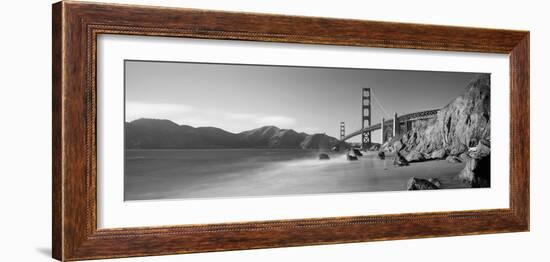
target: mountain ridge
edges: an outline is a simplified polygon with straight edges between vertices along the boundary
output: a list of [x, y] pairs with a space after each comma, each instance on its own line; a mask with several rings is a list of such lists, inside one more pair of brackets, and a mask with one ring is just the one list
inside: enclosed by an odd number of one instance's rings
[[275, 126], [265, 126], [237, 133], [233, 133], [216, 127], [194, 127], [187, 125], [179, 125], [171, 120], [161, 119], [140, 118], [130, 122], [125, 122], [125, 149], [180, 149], [235, 148], [285, 148], [308, 149], [329, 149], [338, 143], [338, 139], [322, 134], [307, 134], [303, 132], [298, 132], [292, 129], [282, 129]]

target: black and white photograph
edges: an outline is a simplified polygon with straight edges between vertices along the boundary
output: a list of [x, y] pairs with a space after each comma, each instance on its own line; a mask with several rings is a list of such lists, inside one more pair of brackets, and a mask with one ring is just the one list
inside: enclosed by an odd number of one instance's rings
[[235, 64], [125, 60], [124, 196], [125, 201], [140, 200], [279, 196], [314, 194], [483, 188], [491, 187], [490, 158], [491, 139], [490, 128], [490, 74], [479, 72], [446, 72]]
[[402, 261], [406, 262], [549, 261], [550, 225], [550, 178], [548, 174], [550, 91], [550, 29], [547, 2], [530, 0], [510, 2], [466, 0], [454, 3], [433, 0], [421, 1], [318, 1], [182, 0], [160, 1], [126, 0], [4, 1], [1, 18], [3, 27], [1, 117], [2, 225], [0, 261], [53, 261], [292, 262], [323, 262]]

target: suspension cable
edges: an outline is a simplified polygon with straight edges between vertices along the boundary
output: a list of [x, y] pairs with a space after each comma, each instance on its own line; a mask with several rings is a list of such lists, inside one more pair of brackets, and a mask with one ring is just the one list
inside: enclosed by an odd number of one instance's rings
[[379, 101], [374, 94], [375, 93], [371, 91], [371, 95], [376, 102], [380, 108], [385, 114], [387, 116], [390, 118], [391, 118], [391, 115], [387, 113], [387, 112]]

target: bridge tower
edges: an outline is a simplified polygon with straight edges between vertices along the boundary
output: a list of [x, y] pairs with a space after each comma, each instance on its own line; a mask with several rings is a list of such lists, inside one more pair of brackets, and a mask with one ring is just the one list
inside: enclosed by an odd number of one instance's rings
[[345, 137], [345, 122], [340, 122], [340, 141], [343, 141]]
[[[363, 88], [362, 91], [362, 130], [364, 130], [366, 126], [367, 127], [371, 126], [371, 89], [369, 88]], [[362, 145], [362, 150], [366, 150], [370, 147], [371, 143], [371, 133], [370, 131], [364, 132], [366, 131], [362, 131], [362, 141], [361, 139]]]
[[393, 122], [393, 137], [399, 136], [401, 132], [401, 128], [398, 117], [397, 112], [394, 113]]
[[385, 143], [386, 136], [385, 132], [386, 134], [386, 127], [384, 123], [385, 123], [385, 121], [384, 117], [382, 117], [380, 125], [381, 125], [381, 129], [380, 144], [381, 145]]

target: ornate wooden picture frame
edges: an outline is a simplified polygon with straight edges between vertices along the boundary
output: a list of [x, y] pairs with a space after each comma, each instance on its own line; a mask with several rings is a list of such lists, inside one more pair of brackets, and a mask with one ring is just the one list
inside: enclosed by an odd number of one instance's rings
[[[75, 2], [70, 1], [53, 4], [53, 41], [52, 54], [53, 70], [52, 91], [53, 165], [53, 231], [52, 235], [53, 257], [62, 261], [215, 251], [310, 245], [449, 236], [529, 231], [529, 31], [521, 31], [336, 19], [167, 8]], [[96, 134], [96, 43], [99, 34], [155, 36], [331, 45], [491, 53], [508, 54], [510, 61], [510, 153], [509, 208], [468, 211], [420, 213], [283, 220], [252, 222], [107, 229], [97, 229]]]

